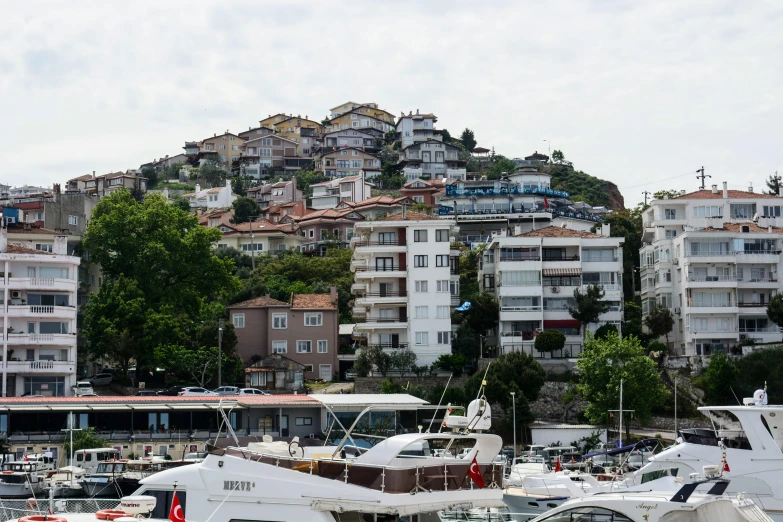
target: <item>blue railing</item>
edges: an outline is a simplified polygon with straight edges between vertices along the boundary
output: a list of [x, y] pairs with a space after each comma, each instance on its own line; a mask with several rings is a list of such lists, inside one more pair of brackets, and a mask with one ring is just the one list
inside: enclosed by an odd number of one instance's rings
[[570, 193], [566, 191], [556, 190], [545, 188], [524, 188], [516, 187], [508, 188], [504, 187], [496, 188], [491, 187], [481, 188], [459, 188], [453, 185], [446, 185], [446, 197], [474, 196], [492, 196], [499, 195], [503, 196], [516, 195], [541, 195], [566, 198], [570, 197]]
[[[510, 214], [550, 214], [554, 217], [563, 217], [595, 222], [604, 222], [604, 217], [580, 212], [563, 211], [555, 209], [541, 209], [517, 207], [511, 208], [497, 208], [490, 210], [468, 209], [464, 209], [457, 211], [456, 216], [471, 215], [487, 215]], [[450, 216], [455, 214], [454, 207], [439, 205], [438, 212], [438, 216]]]

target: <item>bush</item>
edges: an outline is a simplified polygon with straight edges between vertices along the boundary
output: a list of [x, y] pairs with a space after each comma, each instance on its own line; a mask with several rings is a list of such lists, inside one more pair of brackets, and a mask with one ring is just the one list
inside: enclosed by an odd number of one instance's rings
[[564, 334], [555, 330], [549, 330], [543, 332], [536, 336], [534, 345], [536, 350], [540, 352], [549, 352], [549, 353], [560, 350], [564, 347], [566, 339]]
[[443, 354], [433, 363], [432, 367], [441, 369], [445, 371], [451, 372], [456, 376], [461, 376], [463, 372], [463, 369], [467, 361], [464, 355], [460, 354]]
[[668, 348], [666, 344], [658, 341], [655, 341], [650, 343], [647, 347], [647, 353], [654, 352], [667, 352]]
[[613, 324], [607, 323], [598, 328], [593, 335], [597, 339], [605, 339], [609, 333], [618, 333], [617, 327]]

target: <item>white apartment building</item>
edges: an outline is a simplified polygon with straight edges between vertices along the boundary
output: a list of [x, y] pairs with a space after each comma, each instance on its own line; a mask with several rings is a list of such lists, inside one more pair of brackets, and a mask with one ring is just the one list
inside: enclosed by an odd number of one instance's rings
[[435, 124], [438, 118], [433, 114], [419, 114], [418, 109], [415, 114], [401, 115], [396, 124], [396, 131], [399, 135], [402, 146], [404, 148], [417, 142], [432, 140], [442, 141], [442, 136], [435, 133]]
[[231, 181], [227, 179], [226, 185], [202, 190], [197, 183], [195, 187], [195, 192], [182, 195], [189, 201], [191, 208], [213, 209], [226, 208], [231, 207], [238, 196], [232, 192]]
[[55, 236], [53, 252], [49, 253], [8, 244], [6, 229], [0, 230], [0, 262], [4, 268], [0, 280], [4, 297], [3, 316], [3, 344], [2, 385], [3, 396], [20, 396], [24, 394], [51, 396], [69, 396], [76, 381], [77, 367], [76, 305], [80, 258], [67, 255], [67, 240], [65, 236]]
[[551, 226], [513, 236], [496, 236], [490, 242], [480, 263], [479, 276], [481, 289], [495, 294], [500, 307], [497, 344], [501, 354], [513, 351], [523, 351], [541, 359], [545, 356], [534, 349], [534, 338], [540, 331], [557, 330], [566, 335], [566, 346], [561, 353], [546, 354], [546, 358], [575, 358], [582, 350], [583, 333], [579, 322], [572, 318], [568, 310], [576, 304], [573, 295], [575, 289], [585, 290], [588, 285], [601, 285], [605, 293], [604, 301], [609, 302], [612, 309], [601, 316], [599, 323], [587, 325], [592, 332], [605, 323], [615, 324], [618, 329], [623, 318], [622, 252], [623, 238], [609, 236], [609, 224], [603, 224], [599, 234]]
[[316, 210], [330, 209], [335, 207], [342, 201], [357, 202], [362, 201], [371, 197], [371, 190], [373, 186], [365, 180], [363, 173], [358, 175], [334, 179], [329, 181], [311, 185], [312, 189], [311, 203], [310, 207]]
[[722, 191], [714, 184], [711, 189], [681, 195], [673, 199], [653, 200], [649, 208], [643, 213], [644, 245], [640, 250], [642, 312], [645, 317], [656, 304], [664, 305], [673, 312], [675, 323], [668, 341], [677, 354], [690, 356], [726, 352], [743, 341], [752, 339], [758, 342], [780, 341], [780, 330], [766, 315], [767, 302], [780, 290], [781, 253], [783, 238], [782, 197], [748, 191], [728, 190], [725, 182]]
[[459, 148], [433, 139], [418, 141], [400, 150], [398, 164], [404, 176], [409, 180], [420, 179], [428, 180], [445, 178], [462, 180], [466, 180], [466, 167], [467, 161], [459, 158]]
[[350, 269], [356, 274], [352, 290], [356, 297], [353, 312], [358, 322], [354, 333], [365, 337], [367, 345], [377, 345], [386, 350], [410, 348], [417, 356], [417, 365], [430, 365], [443, 354], [451, 354], [451, 311], [459, 301], [458, 251], [450, 249], [455, 232], [454, 221], [412, 212], [407, 212], [376, 221], [357, 222], [350, 242], [353, 253]]

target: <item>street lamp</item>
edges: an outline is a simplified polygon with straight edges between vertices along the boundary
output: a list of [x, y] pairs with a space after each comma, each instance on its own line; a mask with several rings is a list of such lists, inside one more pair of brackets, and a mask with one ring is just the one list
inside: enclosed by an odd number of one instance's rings
[[222, 387], [222, 339], [224, 323], [224, 319], [220, 317], [219, 321], [218, 336], [218, 349], [219, 347], [218, 356], [218, 387]]
[[[513, 438], [514, 458], [516, 458], [517, 452], [516, 432], [515, 407], [515, 392], [511, 392], [512, 399], [513, 421]], [[513, 458], [512, 463], [513, 465]]]
[[551, 141], [546, 139], [543, 140], [543, 141], [548, 143], [548, 152], [551, 159]]

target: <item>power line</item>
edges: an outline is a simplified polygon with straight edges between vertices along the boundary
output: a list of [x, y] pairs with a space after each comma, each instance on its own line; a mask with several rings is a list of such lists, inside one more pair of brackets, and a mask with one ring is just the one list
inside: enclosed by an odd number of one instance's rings
[[636, 188], [660, 182], [679, 178], [692, 175], [693, 172], [689, 172], [687, 173], [678, 175], [667, 178], [658, 179], [651, 181], [631, 186], [624, 186], [618, 188], [627, 189]]

